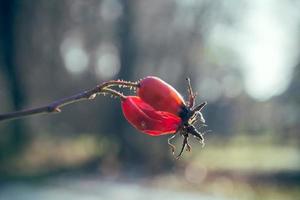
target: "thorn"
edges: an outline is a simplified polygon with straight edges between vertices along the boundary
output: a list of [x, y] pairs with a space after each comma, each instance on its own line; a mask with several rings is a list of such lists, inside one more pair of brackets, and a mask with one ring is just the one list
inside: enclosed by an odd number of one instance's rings
[[207, 130], [203, 132], [202, 135], [203, 136], [207, 134], [207, 133], [211, 133], [213, 131], [211, 130]]
[[200, 124], [199, 128], [200, 126], [200, 128], [204, 127], [208, 127], [208, 125], [206, 124]]
[[202, 148], [204, 148], [205, 144], [203, 140], [201, 143], [202, 143]]
[[190, 145], [187, 143], [186, 151], [191, 152], [191, 148], [192, 149]]
[[91, 99], [95, 99], [96, 95], [97, 94], [93, 94], [89, 96], [88, 99], [93, 100]]

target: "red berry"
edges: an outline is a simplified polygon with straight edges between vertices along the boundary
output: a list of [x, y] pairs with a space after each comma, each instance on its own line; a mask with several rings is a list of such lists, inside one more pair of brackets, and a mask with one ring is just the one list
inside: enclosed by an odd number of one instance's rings
[[150, 105], [157, 110], [169, 112], [174, 114], [175, 115], [179, 116], [180, 113], [185, 105], [183, 97], [170, 85], [164, 81], [157, 77], [152, 76], [148, 76], [140, 81], [139, 84], [137, 92], [138, 96], [144, 101]]
[[126, 119], [137, 129], [147, 134], [155, 136], [174, 133], [176, 132], [181, 123], [181, 119], [177, 116], [171, 113], [166, 112], [157, 110], [145, 102], [139, 97], [135, 96], [128, 96], [122, 100], [122, 107], [123, 113]]

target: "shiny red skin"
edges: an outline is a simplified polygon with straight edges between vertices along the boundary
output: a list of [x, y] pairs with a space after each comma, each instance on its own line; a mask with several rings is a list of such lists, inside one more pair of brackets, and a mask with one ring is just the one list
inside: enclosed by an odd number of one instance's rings
[[150, 105], [157, 110], [169, 112], [174, 114], [175, 115], [179, 116], [181, 111], [184, 106], [185, 108], [185, 103], [183, 97], [170, 85], [164, 81], [157, 77], [152, 76], [148, 76], [140, 81], [138, 86], [137, 95], [144, 101]]
[[163, 111], [157, 110], [145, 102], [138, 96], [128, 96], [122, 100], [122, 107], [123, 113], [126, 119], [137, 129], [149, 135], [156, 136], [168, 134], [172, 134], [176, 132], [181, 123], [181, 118], [171, 113]]

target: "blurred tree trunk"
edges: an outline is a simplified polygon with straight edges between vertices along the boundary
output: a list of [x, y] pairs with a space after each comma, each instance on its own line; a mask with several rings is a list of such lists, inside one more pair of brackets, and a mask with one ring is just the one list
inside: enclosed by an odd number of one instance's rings
[[[13, 106], [12, 110], [20, 110], [23, 106], [25, 101], [25, 97], [20, 77], [20, 73], [18, 71], [18, 67], [16, 63], [16, 52], [17, 44], [15, 43], [16, 37], [16, 15], [19, 8], [17, 0], [2, 0], [0, 3], [0, 50], [2, 55], [1, 60], [2, 58], [1, 65], [2, 63], [1, 69], [7, 82], [10, 101], [12, 106]], [[16, 120], [9, 123], [9, 132], [1, 134], [7, 134], [6, 138], [6, 144], [2, 145], [0, 153], [0, 159], [2, 158], [9, 157], [10, 155], [19, 151], [26, 138], [25, 133], [25, 127], [21, 120]]]
[[[120, 61], [121, 69], [119, 73], [119, 78], [126, 80], [134, 80], [132, 76], [134, 72], [136, 59], [136, 44], [134, 38], [134, 34], [133, 25], [135, 24], [134, 17], [134, 1], [130, 0], [119, 0], [122, 7], [122, 11], [123, 11], [122, 15], [118, 21], [117, 26], [117, 36], [119, 41], [119, 45]], [[138, 154], [131, 136], [126, 134], [126, 130], [128, 125], [124, 119], [125, 118], [120, 118], [119, 113], [119, 107], [115, 107], [116, 111], [112, 112], [117, 114], [112, 114], [112, 119], [116, 121], [116, 124], [120, 124], [120, 126], [114, 128], [118, 129], [113, 131], [113, 132], [117, 133], [116, 138], [119, 138], [120, 151], [121, 155], [120, 156], [123, 161], [127, 160], [135, 162], [140, 156], [136, 154]]]
[[119, 28], [118, 32], [120, 47], [120, 64], [121, 62], [120, 78], [125, 78], [123, 79], [131, 80], [133, 72], [136, 59], [136, 46], [134, 38], [134, 34], [133, 25], [135, 23], [134, 19], [133, 6], [132, 0], [119, 0], [122, 5], [123, 10], [123, 14], [119, 21], [119, 23], [118, 28]]

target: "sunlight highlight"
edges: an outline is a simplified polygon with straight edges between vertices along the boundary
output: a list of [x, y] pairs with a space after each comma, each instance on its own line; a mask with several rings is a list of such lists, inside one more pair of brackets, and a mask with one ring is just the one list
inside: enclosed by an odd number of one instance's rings
[[278, 13], [273, 12], [269, 4], [264, 4], [258, 3], [253, 11], [246, 17], [245, 24], [244, 33], [248, 40], [244, 45], [243, 52], [243, 57], [245, 66], [244, 71], [246, 91], [253, 97], [259, 100], [265, 100], [273, 96], [281, 94], [287, 87], [290, 81], [290, 77], [293, 64], [293, 60], [291, 56], [295, 50], [292, 45], [294, 38], [290, 37], [289, 27], [284, 24], [280, 23]]
[[[298, 48], [299, 40], [297, 24], [300, 17], [297, 7], [284, 1], [275, 2], [270, 0], [261, 1], [259, 0], [254, 0], [247, 3], [247, 7], [240, 7], [243, 9], [240, 12], [232, 13], [233, 24], [227, 24], [222, 21], [216, 24], [212, 30], [208, 40], [208, 46], [222, 50], [230, 56], [221, 56], [216, 53], [218, 63], [236, 67], [240, 70], [244, 80], [245, 90], [250, 96], [257, 100], [262, 101], [268, 100], [274, 96], [282, 94], [286, 89], [291, 81], [293, 68], [297, 65]], [[236, 5], [232, 3], [230, 6], [234, 9]]]

